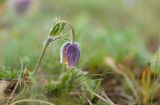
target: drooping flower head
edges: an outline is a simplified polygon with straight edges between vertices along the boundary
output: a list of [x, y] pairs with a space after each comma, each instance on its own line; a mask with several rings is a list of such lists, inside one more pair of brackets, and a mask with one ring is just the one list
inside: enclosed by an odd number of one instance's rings
[[67, 42], [62, 46], [60, 54], [61, 62], [62, 63], [67, 64], [67, 66], [71, 68], [75, 68], [78, 63], [78, 62], [80, 58], [80, 45], [79, 44], [74, 42], [75, 43]]
[[69, 42], [67, 42], [63, 44], [61, 48], [60, 55], [60, 62], [64, 64], [67, 64], [67, 55], [66, 57], [67, 53], [67, 51], [68, 47], [72, 44]]

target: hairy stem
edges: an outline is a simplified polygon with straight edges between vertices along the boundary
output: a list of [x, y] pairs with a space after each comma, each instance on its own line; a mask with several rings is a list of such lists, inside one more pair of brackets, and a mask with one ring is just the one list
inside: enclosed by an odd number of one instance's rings
[[42, 61], [42, 59], [46, 50], [48, 46], [49, 45], [45, 45], [42, 50], [40, 56], [38, 60], [38, 62], [34, 71], [33, 70], [33, 74], [37, 73], [38, 70]]
[[66, 34], [61, 34], [57, 36], [52, 38], [51, 36], [48, 37], [44, 44], [44, 46], [42, 50], [39, 58], [35, 69], [33, 72], [33, 74], [37, 73], [38, 71], [43, 58], [46, 50], [50, 43], [59, 39], [63, 37], [69, 33], [64, 33]]

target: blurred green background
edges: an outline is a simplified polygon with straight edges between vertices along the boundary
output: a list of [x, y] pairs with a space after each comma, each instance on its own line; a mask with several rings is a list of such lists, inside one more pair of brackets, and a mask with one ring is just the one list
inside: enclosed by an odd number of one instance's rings
[[[76, 39], [81, 45], [81, 59], [78, 67], [87, 70], [95, 72], [94, 70], [100, 69], [104, 70], [106, 66], [104, 61], [107, 56], [111, 56], [118, 62], [132, 66], [142, 66], [147, 63], [151, 59], [158, 48], [159, 43], [160, 39], [159, 37], [160, 29], [160, 1], [156, 0], [32, 0], [31, 6], [30, 6], [26, 15], [16, 15], [13, 10], [10, 6], [10, 1], [5, 0], [1, 0], [0, 5], [0, 64], [1, 68], [6, 69], [19, 69], [21, 65], [20, 64], [20, 58], [22, 58], [24, 63], [26, 67], [32, 70], [35, 66], [35, 64], [42, 48], [44, 39], [46, 38], [50, 31], [55, 17], [59, 17], [62, 19], [67, 20], [74, 26], [76, 33]], [[44, 60], [42, 67], [49, 71], [51, 70], [58, 70], [64, 67], [59, 63], [59, 53], [61, 45], [68, 39], [62, 39], [52, 44], [48, 50]]]

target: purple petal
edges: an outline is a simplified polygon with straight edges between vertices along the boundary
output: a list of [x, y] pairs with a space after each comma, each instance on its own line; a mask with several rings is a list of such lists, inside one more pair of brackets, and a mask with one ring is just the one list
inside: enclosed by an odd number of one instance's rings
[[67, 59], [66, 61], [67, 57], [66, 59], [67, 55], [66, 57], [67, 53], [67, 50], [70, 44], [71, 46], [71, 43], [69, 42], [67, 42], [63, 44], [61, 48], [60, 55], [60, 62], [66, 64], [67, 64]]
[[80, 45], [78, 43], [74, 43], [70, 45], [67, 50], [67, 61], [68, 67], [73, 68], [77, 65], [80, 57]]

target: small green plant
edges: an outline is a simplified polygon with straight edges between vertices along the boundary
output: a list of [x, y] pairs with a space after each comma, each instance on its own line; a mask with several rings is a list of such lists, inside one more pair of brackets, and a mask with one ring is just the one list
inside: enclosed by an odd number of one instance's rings
[[61, 63], [67, 64], [68, 67], [73, 68], [76, 66], [79, 60], [80, 56], [80, 45], [76, 42], [75, 41], [75, 33], [74, 29], [70, 23], [64, 20], [61, 20], [57, 19], [54, 24], [49, 36], [47, 38], [44, 42], [44, 46], [43, 48], [40, 56], [36, 67], [34, 71], [32, 72], [36, 73], [38, 70], [44, 55], [46, 50], [50, 43], [57, 40], [57, 39], [61, 39], [62, 38], [66, 35], [68, 34], [68, 32], [64, 33], [61, 32], [65, 31], [65, 27], [66, 25], [70, 28], [71, 32], [69, 35], [71, 36], [71, 41], [64, 44], [61, 49], [60, 53], [61, 59]]

